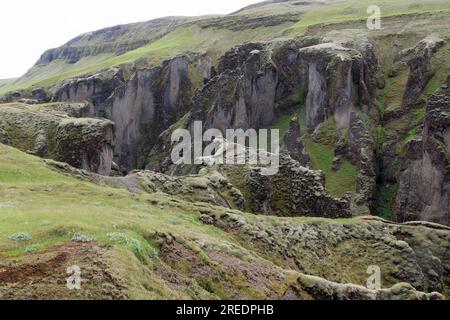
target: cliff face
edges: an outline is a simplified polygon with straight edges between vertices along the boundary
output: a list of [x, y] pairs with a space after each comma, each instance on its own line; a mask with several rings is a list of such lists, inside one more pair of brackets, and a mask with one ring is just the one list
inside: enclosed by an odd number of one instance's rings
[[450, 225], [450, 156], [450, 96], [436, 96], [429, 97], [422, 136], [410, 141], [406, 147], [406, 153], [402, 160], [399, 178], [399, 186], [395, 201], [394, 218], [398, 221], [424, 220]]
[[226, 129], [238, 128], [247, 129], [270, 125], [275, 120], [275, 103], [278, 80], [278, 74], [276, 69], [270, 61], [270, 54], [261, 44], [251, 44], [238, 47], [226, 53], [219, 63], [217, 75], [210, 81], [193, 97], [192, 119], [203, 121], [205, 128], [216, 128], [225, 132]]
[[50, 63], [58, 59], [66, 61], [67, 63], [74, 64], [82, 58], [97, 55], [103, 53], [112, 53], [116, 55], [120, 55], [145, 45], [161, 37], [174, 30], [179, 25], [187, 22], [190, 18], [173, 18], [169, 17], [152, 20], [151, 21], [110, 27], [81, 35], [71, 40], [63, 46], [48, 50], [41, 55], [40, 59], [36, 62], [36, 66], [45, 65]]
[[137, 70], [128, 80], [124, 80], [121, 69], [115, 69], [86, 78], [72, 80], [64, 83], [56, 89], [55, 96], [57, 100], [74, 102], [81, 101], [88, 101], [92, 103], [91, 116], [96, 117], [106, 117], [116, 124], [116, 133], [117, 141], [114, 153], [119, 164], [129, 170], [142, 165], [142, 158], [145, 154], [145, 150], [152, 146], [152, 140], [184, 114], [189, 103], [192, 87], [189, 75], [189, 57], [181, 56], [168, 61], [157, 68]]
[[330, 117], [334, 116], [336, 121], [338, 130], [349, 127], [350, 117], [350, 113], [355, 110], [355, 103], [356, 99], [355, 92], [352, 87], [353, 83], [352, 72], [353, 59], [362, 59], [358, 52], [337, 45], [333, 43], [327, 43], [300, 49], [300, 57], [307, 66], [308, 74], [308, 92], [306, 98], [306, 104], [307, 126], [310, 131], [314, 131], [318, 125], [324, 122]]
[[89, 107], [85, 104], [59, 104], [40, 106], [32, 106], [21, 104], [4, 105], [0, 107], [0, 136], [3, 136], [2, 143], [6, 143], [28, 153], [45, 158], [50, 158], [68, 163], [72, 166], [105, 175], [110, 175], [112, 164], [112, 151], [115, 142], [114, 135], [114, 123], [103, 119], [83, 118], [88, 112]]
[[403, 98], [403, 106], [408, 106], [417, 103], [420, 97], [433, 75], [433, 71], [431, 69], [431, 60], [433, 55], [445, 42], [441, 39], [437, 39], [430, 37], [420, 41], [414, 48], [408, 49], [406, 50], [405, 54], [411, 56], [408, 62], [407, 62], [409, 70], [408, 80], [406, 84], [406, 89]]

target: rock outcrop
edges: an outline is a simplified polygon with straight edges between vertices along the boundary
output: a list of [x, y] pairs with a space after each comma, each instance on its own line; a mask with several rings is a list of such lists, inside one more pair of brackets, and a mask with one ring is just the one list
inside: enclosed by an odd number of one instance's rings
[[47, 105], [35, 105], [13, 104], [0, 106], [0, 132], [4, 138], [2, 140], [10, 145], [34, 155], [66, 162], [76, 167], [106, 175], [110, 174], [112, 163], [112, 149], [114, 145], [114, 136], [113, 123], [107, 120], [87, 118], [73, 118], [77, 116], [83, 116], [89, 106], [85, 104], [67, 104], [58, 103]]
[[270, 61], [270, 51], [266, 50], [264, 46], [259, 44], [248, 44], [235, 48], [224, 55], [219, 63], [217, 71], [218, 75], [212, 79], [194, 96], [192, 104], [193, 106], [192, 117], [194, 121], [203, 121], [205, 129], [216, 128], [223, 131], [234, 128], [247, 129], [270, 125], [275, 120], [275, 102], [278, 79], [278, 74], [276, 68]]
[[202, 221], [216, 226], [224, 230], [233, 230], [234, 236], [240, 240], [243, 245], [248, 244], [264, 257], [276, 258], [282, 266], [339, 283], [366, 284], [368, 268], [376, 261], [385, 261], [380, 267], [382, 288], [405, 282], [420, 290], [441, 291], [448, 285], [448, 266], [450, 262], [450, 255], [447, 249], [450, 241], [448, 228], [432, 224], [412, 225], [393, 224], [376, 218], [367, 218], [353, 219], [353, 223], [333, 221], [329, 222], [311, 219], [306, 222], [300, 222], [283, 219], [275, 220], [269, 224], [264, 221], [265, 217], [259, 216], [252, 218], [245, 217], [233, 212], [219, 215], [212, 212], [203, 214]]
[[6, 131], [0, 128], [0, 143], [7, 145], [10, 145], [11, 142], [8, 134]]
[[285, 134], [283, 138], [284, 146], [288, 152], [291, 158], [295, 160], [304, 167], [310, 167], [310, 157], [306, 154], [305, 149], [304, 143], [302, 139], [301, 129], [298, 118], [294, 117], [290, 122], [288, 131]]
[[433, 72], [431, 69], [431, 59], [433, 55], [445, 42], [441, 39], [437, 39], [429, 37], [419, 42], [414, 48], [404, 50], [403, 53], [410, 58], [408, 62], [409, 74], [403, 98], [403, 106], [407, 107], [420, 102], [419, 99], [428, 83], [433, 76]]
[[[307, 65], [308, 75], [308, 92], [306, 98], [306, 106], [307, 126], [311, 133], [316, 129], [318, 125], [324, 122], [330, 117], [334, 117], [336, 121], [337, 129], [341, 130], [349, 127], [351, 112], [356, 111], [360, 80], [363, 85], [364, 78], [360, 79], [360, 74], [364, 75], [364, 69], [362, 69], [362, 56], [358, 51], [340, 46], [334, 43], [326, 43], [300, 49], [300, 59]], [[366, 105], [366, 110], [368, 102], [360, 102]], [[354, 77], [355, 73], [359, 77]]]
[[152, 147], [155, 137], [174, 123], [188, 110], [192, 87], [189, 75], [189, 65], [190, 61], [187, 56], [180, 56], [164, 62], [161, 66], [150, 69], [137, 70], [128, 81], [124, 79], [121, 69], [114, 69], [86, 78], [70, 80], [62, 83], [55, 91], [56, 100], [73, 102], [86, 101], [91, 102], [93, 107], [90, 115], [96, 117], [104, 117], [116, 123], [116, 146], [114, 150], [114, 155], [118, 163], [129, 170], [143, 166], [145, 151]]
[[429, 97], [422, 136], [408, 142], [402, 162], [398, 179], [399, 184], [395, 202], [393, 218], [398, 221], [424, 220], [450, 225], [450, 100], [450, 96], [435, 95]]
[[47, 90], [43, 88], [34, 88], [31, 92], [22, 90], [20, 91], [10, 92], [0, 97], [0, 103], [10, 103], [17, 102], [29, 104], [38, 104], [47, 103], [51, 101], [52, 97], [51, 93]]
[[253, 212], [267, 215], [284, 216], [309, 216], [335, 218], [351, 217], [350, 208], [351, 196], [349, 195], [341, 199], [332, 198], [325, 190], [325, 178], [322, 172], [308, 169], [302, 166], [288, 155], [281, 153], [278, 173], [271, 175], [267, 175], [263, 173], [261, 168], [249, 165], [227, 165], [221, 166], [219, 170], [237, 189], [241, 190], [245, 197], [247, 210]]
[[55, 151], [57, 155], [56, 160], [68, 163], [76, 167], [81, 168], [104, 175], [110, 175], [113, 157], [114, 135], [114, 125], [111, 121], [86, 118], [81, 118], [77, 119], [65, 119], [58, 124], [55, 137], [56, 145]]

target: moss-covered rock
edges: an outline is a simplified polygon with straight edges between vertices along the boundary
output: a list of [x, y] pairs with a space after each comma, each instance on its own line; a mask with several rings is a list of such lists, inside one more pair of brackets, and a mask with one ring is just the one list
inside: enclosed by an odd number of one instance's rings
[[73, 116], [82, 116], [90, 106], [86, 104], [66, 104], [62, 103], [35, 105], [16, 104], [0, 105], [0, 128], [8, 140], [10, 145], [34, 155], [66, 162], [76, 167], [106, 175], [110, 174], [112, 162], [112, 148], [114, 141], [113, 123], [107, 120], [83, 118], [73, 118]]

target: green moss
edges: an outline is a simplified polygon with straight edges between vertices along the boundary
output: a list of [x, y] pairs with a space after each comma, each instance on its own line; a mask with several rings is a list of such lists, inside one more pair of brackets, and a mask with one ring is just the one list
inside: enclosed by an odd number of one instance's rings
[[442, 48], [440, 48], [438, 52], [434, 54], [431, 60], [431, 64], [434, 74], [432, 78], [429, 82], [427, 86], [424, 90], [425, 94], [431, 94], [438, 90], [442, 86], [446, 84], [447, 77], [450, 73], [450, 44], [446, 43]]
[[[296, 117], [295, 116], [299, 112], [295, 111], [294, 112], [287, 114], [281, 114], [272, 125], [272, 126], [267, 129], [278, 129], [279, 131], [279, 136], [282, 142], [284, 134], [289, 130], [291, 120]], [[269, 140], [268, 142], [270, 146], [271, 139], [270, 135], [269, 138], [268, 136]]]
[[375, 206], [375, 215], [385, 219], [390, 219], [392, 214], [392, 207], [396, 192], [397, 189], [396, 185], [389, 184], [387, 185], [378, 186], [378, 195], [377, 200]]
[[398, 156], [402, 156], [404, 155], [406, 151], [406, 147], [408, 143], [417, 137], [417, 128], [414, 128], [409, 131], [408, 132], [405, 137], [400, 143], [396, 150], [396, 155]]
[[386, 86], [384, 90], [384, 101], [383, 99], [384, 110], [383, 114], [387, 111], [391, 111], [399, 109], [402, 105], [402, 102], [407, 82], [409, 73], [408, 69], [402, 69], [396, 77], [392, 78], [388, 78], [386, 82]]
[[315, 133], [313, 138], [315, 142], [323, 145], [334, 146], [337, 142], [337, 138], [336, 123], [334, 117], [331, 117], [326, 121], [320, 125], [320, 126]]

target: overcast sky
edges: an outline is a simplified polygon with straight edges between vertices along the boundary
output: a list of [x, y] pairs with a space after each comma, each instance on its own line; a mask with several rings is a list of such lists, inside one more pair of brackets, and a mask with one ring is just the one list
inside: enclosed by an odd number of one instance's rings
[[223, 14], [230, 13], [250, 4], [260, 2], [257, 0], [121, 0], [0, 0], [0, 79], [18, 77], [25, 73], [37, 60], [46, 49], [57, 47], [80, 34], [114, 25], [148, 20], [159, 17], [168, 16], [193, 16], [209, 14]]

